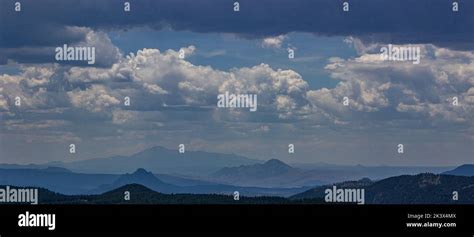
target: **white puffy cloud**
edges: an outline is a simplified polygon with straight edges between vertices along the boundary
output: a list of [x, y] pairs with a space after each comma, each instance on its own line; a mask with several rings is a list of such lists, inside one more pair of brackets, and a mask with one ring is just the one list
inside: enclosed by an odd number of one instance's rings
[[34, 67], [30, 66], [28, 67], [22, 67], [22, 72], [18, 75], [10, 75], [6, 74], [0, 75], [0, 109], [9, 110], [13, 108], [16, 98], [20, 99], [21, 108], [26, 109], [42, 109], [50, 106], [46, 87], [50, 82], [50, 78], [54, 72], [54, 67]]
[[[258, 106], [277, 112], [276, 109], [282, 101], [277, 101], [278, 96], [285, 96], [296, 105], [308, 104], [304, 97], [309, 87], [299, 74], [291, 70], [274, 70], [269, 65], [263, 64], [248, 68], [235, 68], [228, 71], [221, 71], [208, 66], [198, 66], [180, 58], [177, 51], [168, 50], [163, 53], [156, 49], [144, 49], [137, 52], [137, 54], [128, 56], [126, 61], [122, 62], [121, 68], [128, 68], [132, 70], [131, 77], [134, 84], [141, 85], [147, 92], [158, 96], [158, 100], [167, 105], [210, 106], [215, 107], [217, 100], [217, 95], [225, 92], [247, 94], [256, 94], [258, 98]], [[183, 48], [188, 53], [194, 52], [194, 47]], [[285, 115], [294, 111], [284, 110]]]
[[0, 111], [3, 110], [7, 110], [9, 109], [8, 102], [6, 98], [2, 93], [3, 93], [3, 88], [0, 88]]
[[126, 68], [119, 68], [120, 64], [115, 64], [108, 68], [83, 67], [73, 67], [68, 70], [64, 73], [64, 79], [72, 83], [103, 83], [109, 81], [124, 81], [129, 80], [131, 71]]
[[[332, 77], [341, 81], [334, 89], [324, 89], [308, 92], [308, 99], [317, 106], [336, 113], [344, 111], [373, 112], [386, 111], [385, 119], [389, 120], [399, 117], [392, 114], [397, 112], [419, 119], [424, 119], [429, 123], [463, 122], [472, 123], [474, 114], [474, 110], [470, 99], [469, 90], [474, 87], [474, 54], [470, 52], [456, 51], [437, 47], [430, 45], [414, 45], [421, 48], [422, 56], [420, 65], [409, 62], [387, 61], [382, 60], [379, 53], [366, 53], [352, 59], [342, 60], [333, 60], [325, 67]], [[342, 106], [342, 99], [346, 96], [350, 99], [349, 111]], [[452, 103], [454, 97], [459, 97], [459, 105], [454, 107]], [[352, 115], [351, 119], [358, 119]]]
[[287, 38], [287, 36], [285, 35], [278, 35], [280, 36], [270, 37], [264, 38], [262, 41], [262, 47], [267, 48], [272, 48], [279, 49], [281, 48], [283, 43]]
[[107, 108], [120, 103], [120, 100], [109, 94], [109, 93], [106, 87], [102, 85], [92, 85], [91, 87], [85, 90], [75, 90], [67, 92], [67, 94], [70, 98], [70, 102], [76, 107], [83, 108], [93, 112], [98, 112], [102, 111]]
[[[265, 63], [251, 67], [234, 68], [229, 71], [218, 70], [208, 66], [195, 65], [187, 61], [186, 57], [190, 56], [197, 50], [193, 45], [176, 51], [172, 50], [161, 51], [157, 49], [144, 49], [119, 60], [109, 68], [89, 67], [63, 67], [56, 65], [29, 67], [25, 67], [19, 75], [5, 75], [0, 78], [2, 83], [7, 83], [12, 85], [6, 94], [11, 95], [23, 93], [26, 101], [36, 101], [42, 103], [30, 103], [30, 109], [53, 108], [58, 105], [84, 109], [92, 113], [108, 113], [104, 118], [112, 118], [113, 122], [117, 124], [124, 123], [131, 114], [119, 112], [121, 108], [121, 100], [126, 96], [130, 97], [132, 102], [131, 110], [159, 110], [165, 107], [190, 109], [194, 107], [215, 108], [217, 101], [217, 95], [225, 92], [247, 94], [256, 94], [258, 98], [258, 109], [275, 118], [291, 119], [293, 115], [297, 115], [303, 106], [307, 106], [308, 102], [305, 98], [309, 86], [297, 72], [290, 70], [275, 70]], [[252, 114], [247, 110], [237, 109], [215, 110], [215, 119], [222, 120], [248, 119], [259, 115]], [[2, 103], [2, 108], [8, 109], [8, 103]], [[185, 58], [180, 57], [180, 51], [185, 53]], [[29, 91], [36, 91], [34, 93], [25, 94]]]
[[98, 66], [109, 66], [113, 63], [121, 59], [122, 56], [119, 49], [113, 44], [107, 34], [103, 32], [90, 30], [87, 34], [84, 42], [81, 42], [73, 46], [80, 46], [95, 47], [95, 64]]

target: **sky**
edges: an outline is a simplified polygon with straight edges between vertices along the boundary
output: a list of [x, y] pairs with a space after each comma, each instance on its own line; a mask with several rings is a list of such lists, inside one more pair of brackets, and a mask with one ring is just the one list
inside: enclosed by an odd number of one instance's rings
[[[291, 163], [329, 163], [334, 164], [446, 166], [474, 163], [474, 1], [459, 1], [459, 10], [453, 13], [451, 1], [437, 0], [372, 0], [350, 1], [348, 13], [343, 11], [343, 0], [239, 0], [239, 12], [234, 11], [234, 0], [131, 0], [130, 12], [124, 11], [124, 1], [108, 0], [99, 1], [87, 0], [21, 0], [21, 11], [15, 11], [15, 1], [0, 0], [0, 163], [43, 163], [51, 161], [70, 161], [132, 154], [153, 146], [177, 149], [179, 144], [185, 144], [186, 149], [238, 154], [261, 160], [276, 158]], [[255, 113], [243, 108], [217, 108], [217, 95], [227, 92], [241, 94], [254, 94], [258, 96], [258, 108]], [[95, 48], [95, 63], [55, 60], [55, 49], [64, 45]], [[421, 54], [420, 62], [382, 60], [381, 48], [389, 46], [418, 48]], [[69, 144], [76, 144], [76, 154], [69, 154]], [[295, 154], [288, 154], [288, 144], [295, 144]], [[288, 49], [294, 50], [294, 58], [288, 58]], [[130, 106], [124, 106], [125, 97], [130, 97]], [[399, 144], [404, 144], [404, 153], [398, 153]], [[21, 106], [14, 104], [17, 97], [21, 98]], [[347, 106], [343, 104], [344, 96], [350, 100]], [[452, 104], [455, 96], [459, 104]]]

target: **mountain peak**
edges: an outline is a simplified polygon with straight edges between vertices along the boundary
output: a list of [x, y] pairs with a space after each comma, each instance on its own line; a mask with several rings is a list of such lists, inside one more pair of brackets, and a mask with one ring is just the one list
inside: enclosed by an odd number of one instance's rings
[[292, 168], [292, 167], [285, 163], [277, 159], [271, 159], [267, 161], [263, 164], [264, 166], [277, 167]]
[[143, 168], [139, 168], [133, 173], [131, 174], [134, 175], [148, 175], [153, 173], [149, 172]]
[[134, 173], [121, 175], [112, 185], [114, 187], [118, 187], [130, 184], [139, 184], [147, 187], [154, 190], [158, 190], [165, 186], [169, 186], [166, 184], [159, 179], [152, 173], [142, 168], [138, 168]]
[[138, 168], [136, 171], [130, 174], [125, 174], [121, 176], [118, 180], [119, 181], [125, 181], [125, 183], [132, 183], [136, 182], [137, 183], [142, 184], [142, 182], [148, 182], [152, 183], [154, 182], [161, 183], [161, 181], [157, 178], [155, 176], [152, 172], [148, 172], [148, 171], [142, 168]]
[[73, 172], [65, 168], [59, 167], [53, 167], [51, 166], [46, 168], [40, 169], [42, 171], [54, 173], [71, 173]]
[[292, 171], [298, 169], [292, 168], [292, 167], [277, 159], [271, 159], [263, 163], [259, 164], [224, 168], [213, 174], [213, 177], [218, 178], [221, 180], [225, 178], [229, 180], [237, 180], [262, 179], [280, 176], [287, 174]]
[[458, 167], [456, 168], [459, 169], [470, 169], [474, 168], [474, 164], [464, 164]]
[[455, 169], [444, 172], [443, 174], [449, 175], [464, 176], [474, 176], [474, 164], [464, 164], [460, 166], [455, 168]]

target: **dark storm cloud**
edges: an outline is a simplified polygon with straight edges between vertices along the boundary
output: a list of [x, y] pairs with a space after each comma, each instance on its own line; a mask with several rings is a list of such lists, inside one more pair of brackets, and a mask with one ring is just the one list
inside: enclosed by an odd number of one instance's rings
[[319, 35], [350, 35], [358, 37], [367, 42], [402, 43], [431, 43], [451, 48], [474, 49], [474, 1], [460, 1], [460, 10], [456, 13], [452, 12], [452, 2], [443, 0], [420, 0], [416, 1], [406, 0], [370, 0], [350, 1], [350, 12], [342, 12], [342, 0], [240, 0], [240, 12], [233, 12], [233, 0], [143, 0], [131, 1], [131, 12], [123, 12], [123, 1], [107, 0], [70, 0], [66, 1], [50, 0], [22, 0], [22, 12], [14, 12], [14, 0], [1, 0], [0, 17], [0, 48], [9, 48], [51, 46], [84, 41], [88, 31], [81, 28], [70, 28], [70, 26], [87, 27], [97, 30], [123, 29], [136, 26], [147, 26], [158, 29], [168, 26], [176, 30], [188, 30], [198, 32], [211, 32], [234, 33], [250, 38], [272, 36], [294, 31], [309, 32]]

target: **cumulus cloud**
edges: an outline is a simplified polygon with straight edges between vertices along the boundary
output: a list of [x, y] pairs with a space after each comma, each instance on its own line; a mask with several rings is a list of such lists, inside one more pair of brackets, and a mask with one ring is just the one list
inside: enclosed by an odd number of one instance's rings
[[107, 88], [101, 85], [92, 85], [91, 87], [85, 90], [75, 90], [67, 92], [71, 102], [75, 107], [83, 108], [94, 112], [98, 112], [102, 111], [108, 107], [119, 104], [120, 100], [114, 97], [108, 93]]
[[[469, 92], [474, 86], [474, 53], [451, 50], [430, 45], [415, 45], [422, 48], [423, 56], [419, 65], [409, 62], [383, 61], [378, 53], [367, 53], [353, 59], [343, 60], [333, 60], [325, 67], [330, 73], [333, 78], [341, 81], [335, 88], [330, 90], [325, 88], [308, 93], [309, 99], [320, 107], [326, 106], [328, 110], [339, 112], [346, 110], [341, 103], [344, 96], [350, 98], [349, 108], [354, 111], [365, 112], [371, 112], [376, 116], [381, 111], [385, 112], [385, 119], [403, 118], [408, 119], [421, 118], [429, 123], [448, 122], [464, 122], [472, 125], [474, 110]], [[459, 98], [459, 106], [453, 106], [453, 97]], [[373, 116], [373, 119], [381, 117]]]
[[20, 106], [24, 109], [40, 109], [49, 107], [48, 94], [47, 89], [42, 85], [48, 84], [54, 69], [51, 67], [38, 68], [34, 67], [23, 67], [22, 73], [18, 75], [10, 75], [6, 74], [0, 75], [0, 89], [2, 93], [0, 95], [1, 107], [5, 110], [10, 110], [15, 107], [15, 100], [20, 98]]
[[284, 35], [278, 35], [280, 36], [270, 37], [264, 38], [262, 41], [262, 47], [267, 48], [273, 48], [280, 49], [284, 40], [286, 40], [287, 37]]
[[128, 88], [116, 88], [114, 92], [120, 94], [120, 97], [129, 96], [135, 101], [140, 101], [134, 104], [134, 109], [144, 110], [157, 109], [167, 106], [215, 107], [217, 95], [226, 92], [247, 94], [251, 93], [259, 95], [259, 107], [272, 111], [277, 107], [288, 115], [295, 112], [280, 105], [282, 99], [276, 100], [281, 95], [296, 106], [306, 104], [304, 96], [309, 87], [299, 74], [291, 70], [276, 70], [265, 64], [258, 65], [248, 68], [235, 68], [229, 71], [216, 70], [209, 66], [200, 66], [194, 65], [179, 56], [179, 51], [185, 51], [187, 55], [193, 53], [195, 46], [189, 46], [176, 51], [168, 50], [162, 52], [157, 49], [143, 49], [134, 54], [129, 55], [120, 62], [108, 69], [86, 68], [72, 68], [65, 74], [68, 81], [78, 83], [103, 83], [110, 81], [122, 80], [128, 83], [122, 85]]
[[[290, 70], [273, 69], [268, 64], [262, 64], [251, 67], [235, 68], [228, 71], [217, 70], [209, 66], [201, 66], [195, 65], [179, 56], [181, 51], [190, 56], [195, 50], [195, 46], [188, 46], [177, 51], [171, 50], [161, 51], [157, 49], [143, 49], [120, 60], [109, 68], [85, 67], [61, 67], [57, 65], [49, 66], [24, 67], [19, 75], [4, 75], [0, 77], [1, 82], [8, 98], [18, 94], [28, 102], [35, 101], [37, 103], [28, 103], [32, 109], [44, 106], [51, 108], [56, 106], [61, 102], [55, 100], [65, 99], [62, 104], [84, 109], [92, 113], [108, 112], [119, 107], [123, 98], [127, 96], [131, 98], [134, 110], [156, 110], [168, 108], [215, 108], [217, 100], [217, 95], [225, 92], [247, 94], [258, 94], [258, 107], [275, 117], [288, 118], [298, 113], [298, 107], [306, 104], [305, 95], [309, 87], [300, 75], [294, 71]], [[221, 119], [230, 119], [236, 115], [220, 111]], [[116, 112], [115, 117], [117, 122], [122, 121], [120, 113]], [[245, 114], [234, 111], [242, 116], [249, 116], [248, 110]], [[2, 107], [8, 108], [11, 104], [11, 100]]]
[[7, 98], [3, 95], [3, 90], [5, 89], [1, 88], [0, 89], [0, 111], [3, 110], [5, 111], [9, 109]]

